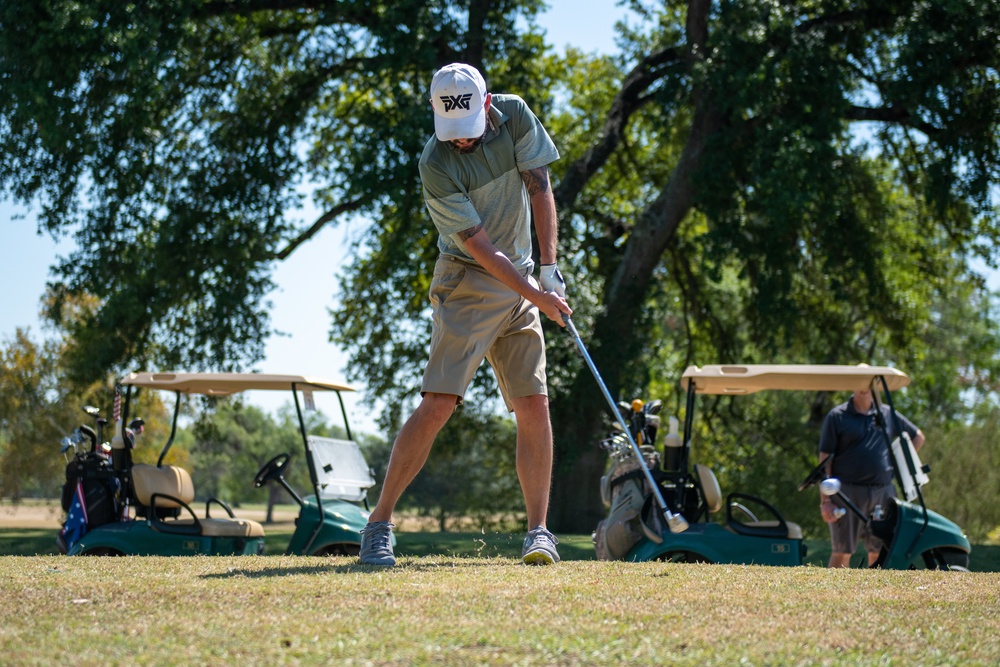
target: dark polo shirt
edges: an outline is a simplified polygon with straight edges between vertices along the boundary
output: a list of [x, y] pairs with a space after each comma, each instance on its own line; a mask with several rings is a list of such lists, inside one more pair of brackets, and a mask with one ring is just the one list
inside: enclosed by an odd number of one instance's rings
[[[821, 434], [819, 452], [833, 455], [832, 475], [847, 483], [870, 485], [886, 485], [892, 483], [892, 468], [889, 445], [898, 435], [892, 422], [889, 407], [883, 404], [881, 408], [888, 440], [877, 422], [874, 406], [866, 415], [856, 411], [852, 399], [847, 402], [832, 409], [825, 418]], [[896, 415], [904, 431], [914, 438], [918, 431], [917, 427], [897, 411]]]

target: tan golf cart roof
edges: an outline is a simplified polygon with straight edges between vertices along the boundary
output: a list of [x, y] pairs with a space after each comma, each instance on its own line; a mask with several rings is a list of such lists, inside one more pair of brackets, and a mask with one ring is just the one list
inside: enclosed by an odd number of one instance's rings
[[[844, 365], [716, 365], [701, 367], [689, 366], [682, 375], [681, 386], [686, 390], [692, 381], [698, 394], [748, 394], [764, 390], [845, 391], [867, 390], [876, 378], [884, 377], [890, 392], [909, 385], [910, 378], [904, 373], [894, 368], [860, 364], [856, 366]], [[882, 385], [880, 380], [875, 388], [882, 390]]]
[[329, 390], [334, 391], [355, 391], [352, 387], [323, 379], [307, 376], [247, 373], [212, 373], [141, 372], [129, 374], [121, 380], [121, 384], [139, 387], [159, 389], [190, 394], [197, 394], [223, 396], [250, 390], [291, 390], [293, 382], [297, 389]]

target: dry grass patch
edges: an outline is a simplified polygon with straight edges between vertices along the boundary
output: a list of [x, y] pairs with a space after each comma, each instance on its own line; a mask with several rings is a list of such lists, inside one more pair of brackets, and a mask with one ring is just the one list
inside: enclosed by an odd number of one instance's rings
[[996, 664], [1000, 659], [1000, 575], [992, 573], [903, 572], [575, 561], [548, 568], [531, 568], [507, 558], [403, 557], [398, 568], [386, 570], [360, 566], [356, 560], [273, 556], [253, 558], [114, 558], [7, 557], [0, 559], [0, 641], [7, 647], [6, 664], [219, 664], [237, 661], [250, 664], [475, 665], [744, 664]]

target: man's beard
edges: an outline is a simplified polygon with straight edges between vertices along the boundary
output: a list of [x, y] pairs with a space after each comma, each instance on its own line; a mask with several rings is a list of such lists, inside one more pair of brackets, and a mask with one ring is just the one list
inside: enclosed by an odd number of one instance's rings
[[472, 143], [464, 147], [455, 147], [458, 152], [462, 154], [468, 154], [476, 151], [483, 142], [487, 131], [484, 131], [483, 135], [482, 135]]

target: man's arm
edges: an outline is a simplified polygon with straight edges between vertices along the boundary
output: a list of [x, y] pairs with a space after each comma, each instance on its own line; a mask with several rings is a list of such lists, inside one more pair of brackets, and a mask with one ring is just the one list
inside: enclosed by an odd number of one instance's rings
[[545, 292], [536, 288], [523, 276], [517, 270], [506, 256], [495, 247], [483, 230], [483, 225], [479, 224], [457, 235], [470, 255], [487, 271], [499, 281], [535, 305], [551, 319], [561, 326], [565, 326], [562, 314], [571, 315], [572, 311], [563, 298], [552, 292]]
[[558, 234], [558, 223], [554, 198], [550, 185], [547, 166], [543, 166], [519, 173], [527, 189], [530, 198], [535, 228], [539, 244], [540, 260], [543, 265], [556, 263]]

